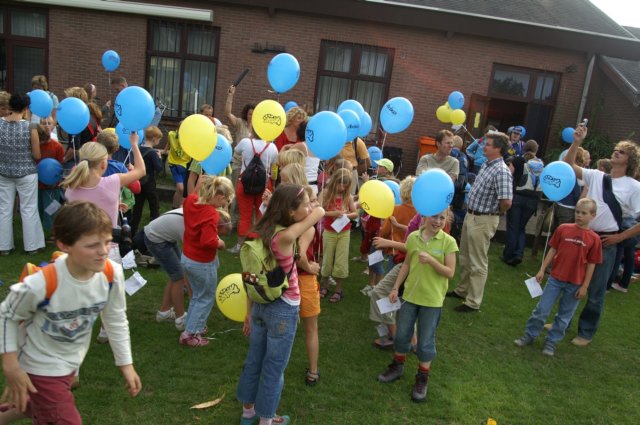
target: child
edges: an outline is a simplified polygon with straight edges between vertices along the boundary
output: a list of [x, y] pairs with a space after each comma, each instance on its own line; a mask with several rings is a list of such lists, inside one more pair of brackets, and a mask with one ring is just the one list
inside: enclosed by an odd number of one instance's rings
[[[58, 141], [52, 139], [51, 134], [52, 128], [55, 128], [55, 123], [52, 117], [48, 117], [40, 119], [40, 124], [30, 130], [37, 133], [40, 143], [41, 159], [35, 162], [39, 163], [42, 159], [49, 158], [56, 159], [61, 165], [64, 161], [64, 149]], [[40, 218], [42, 222], [43, 229], [47, 231], [51, 229], [55, 215], [57, 211], [48, 211], [48, 207], [55, 202], [61, 205], [64, 201], [62, 190], [57, 183], [52, 187], [39, 182], [38, 201], [38, 206]]]
[[[29, 276], [23, 282], [12, 286], [9, 294], [0, 307], [2, 360], [7, 386], [6, 393], [13, 409], [0, 413], [0, 421], [4, 423], [25, 417], [31, 417], [35, 423], [53, 423], [80, 424], [81, 419], [70, 390], [71, 383], [89, 348], [92, 328], [99, 312], [112, 337], [111, 345], [116, 365], [120, 368], [131, 396], [136, 396], [141, 388], [141, 382], [133, 366], [124, 292], [124, 275], [121, 267], [107, 259], [111, 238], [111, 221], [104, 211], [90, 202], [71, 202], [61, 208], [54, 222], [54, 234], [58, 248], [67, 254], [59, 257], [54, 264], [58, 285], [48, 300], [44, 299], [46, 283], [42, 271]], [[109, 262], [114, 272], [113, 282], [108, 282], [105, 272], [105, 262]], [[42, 307], [43, 300], [49, 302]]]
[[184, 221], [185, 225], [183, 240], [183, 251], [181, 263], [192, 290], [192, 296], [187, 314], [185, 329], [179, 337], [179, 344], [195, 347], [206, 346], [210, 341], [201, 336], [206, 333], [206, 323], [214, 303], [217, 283], [217, 272], [218, 262], [216, 256], [219, 241], [218, 234], [219, 213], [216, 208], [227, 207], [233, 198], [234, 192], [233, 186], [230, 180], [224, 177], [202, 176], [199, 190], [185, 199], [183, 206]]
[[177, 208], [181, 206], [184, 198], [184, 187], [188, 174], [187, 166], [191, 160], [191, 158], [182, 148], [179, 138], [178, 131], [168, 131], [168, 141], [163, 152], [168, 152], [168, 161], [173, 180], [176, 186], [173, 198], [173, 208]]
[[141, 218], [145, 200], [147, 200], [149, 205], [150, 222], [159, 216], [159, 202], [158, 195], [156, 191], [156, 173], [162, 172], [163, 166], [160, 153], [155, 150], [159, 143], [162, 137], [162, 133], [158, 127], [150, 126], [145, 131], [144, 143], [140, 148], [141, 155], [144, 159], [147, 175], [140, 180], [141, 186], [140, 194], [135, 195], [135, 203], [133, 209], [131, 224], [132, 234], [136, 234]]
[[419, 230], [410, 234], [406, 242], [407, 255], [389, 295], [389, 301], [394, 304], [399, 298], [398, 291], [404, 281], [403, 301], [396, 320], [397, 329], [394, 344], [395, 353], [393, 361], [383, 373], [378, 376], [379, 381], [385, 383], [399, 379], [403, 374], [405, 358], [411, 347], [411, 340], [416, 322], [418, 323], [417, 354], [419, 365], [412, 397], [413, 402], [425, 402], [431, 364], [436, 355], [435, 334], [440, 318], [443, 303], [448, 286], [448, 280], [453, 278], [455, 272], [457, 245], [454, 239], [443, 231], [448, 215], [446, 210], [438, 214], [423, 218], [422, 224]]
[[[383, 224], [380, 233], [381, 237], [393, 241], [402, 242], [405, 238], [405, 233], [412, 218], [416, 215], [416, 211], [413, 205], [411, 195], [416, 178], [412, 176], [408, 176], [400, 183], [400, 191], [401, 205], [395, 206], [392, 215]], [[394, 258], [396, 253], [394, 249], [389, 249], [385, 251], [388, 261], [386, 272], [388, 273], [395, 265]]]
[[246, 425], [255, 424], [260, 417], [260, 425], [288, 424], [290, 420], [288, 416], [276, 416], [276, 411], [279, 403], [284, 382], [284, 372], [288, 363], [296, 331], [301, 294], [298, 282], [298, 274], [294, 259], [296, 240], [317, 223], [325, 213], [321, 207], [312, 208], [307, 194], [303, 186], [292, 184], [281, 184], [274, 192], [265, 213], [260, 219], [255, 229], [268, 252], [271, 252], [278, 264], [283, 270], [290, 271], [288, 279], [288, 287], [279, 299], [267, 304], [250, 303], [244, 327], [245, 335], [249, 335], [249, 349], [237, 388], [237, 399], [244, 404], [241, 424]]
[[340, 168], [335, 171], [321, 194], [321, 204], [326, 211], [323, 223], [323, 249], [322, 276], [323, 286], [320, 292], [321, 298], [325, 298], [328, 292], [329, 278], [333, 277], [336, 283], [335, 293], [330, 297], [330, 302], [337, 303], [343, 299], [342, 280], [348, 277], [349, 273], [348, 268], [350, 233], [351, 225], [350, 221], [338, 232], [332, 227], [332, 223], [339, 217], [345, 215], [350, 220], [354, 219], [358, 216], [351, 192], [351, 185], [352, 173], [346, 169]]
[[546, 268], [553, 262], [550, 275], [539, 302], [527, 322], [524, 336], [514, 341], [516, 345], [521, 347], [532, 344], [535, 338], [540, 334], [546, 320], [558, 299], [559, 303], [558, 310], [551, 328], [547, 335], [542, 353], [548, 356], [554, 356], [556, 344], [561, 341], [577, 307], [586, 294], [596, 265], [602, 262], [602, 247], [600, 237], [593, 231], [589, 229], [589, 224], [596, 216], [597, 206], [594, 200], [584, 197], [577, 202], [575, 212], [575, 223], [561, 224], [553, 234], [549, 243], [550, 248], [536, 276], [538, 283], [542, 281]]

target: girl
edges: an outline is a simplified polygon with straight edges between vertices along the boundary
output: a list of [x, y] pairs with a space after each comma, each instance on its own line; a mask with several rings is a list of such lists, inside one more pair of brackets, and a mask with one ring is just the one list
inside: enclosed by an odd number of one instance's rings
[[289, 416], [276, 416], [276, 410], [279, 403], [284, 382], [284, 371], [288, 362], [296, 330], [301, 295], [299, 287], [297, 270], [294, 260], [294, 248], [297, 239], [318, 222], [325, 213], [321, 207], [312, 208], [307, 194], [303, 186], [292, 184], [282, 184], [274, 192], [266, 211], [255, 228], [267, 250], [271, 252], [280, 267], [285, 270], [291, 270], [288, 280], [289, 285], [280, 298], [271, 303], [249, 305], [248, 313], [245, 321], [245, 334], [250, 336], [250, 345], [237, 390], [237, 397], [243, 404], [242, 424], [246, 425], [255, 424], [259, 416], [261, 425], [289, 424]]
[[417, 354], [419, 367], [412, 395], [413, 402], [425, 402], [431, 362], [436, 356], [435, 332], [440, 319], [441, 311], [448, 285], [448, 280], [454, 276], [455, 270], [457, 246], [455, 239], [443, 231], [447, 218], [447, 210], [433, 216], [423, 218], [419, 231], [411, 233], [406, 242], [407, 255], [389, 295], [389, 301], [394, 304], [399, 298], [398, 291], [404, 281], [403, 301], [396, 320], [397, 329], [394, 344], [395, 352], [393, 361], [383, 373], [378, 376], [379, 381], [385, 383], [394, 381], [402, 376], [405, 358], [411, 347], [411, 340], [416, 322], [418, 335]]
[[339, 231], [332, 227], [333, 222], [338, 218], [344, 215], [350, 220], [355, 219], [358, 215], [350, 190], [351, 186], [352, 175], [350, 171], [341, 168], [336, 170], [321, 195], [321, 203], [326, 212], [323, 224], [323, 247], [322, 278], [323, 286], [320, 292], [321, 299], [327, 296], [328, 290], [329, 278], [333, 277], [336, 282], [336, 288], [334, 293], [329, 302], [336, 303], [343, 299], [342, 280], [349, 276], [348, 261], [351, 225], [350, 221]]
[[217, 283], [217, 272], [218, 262], [216, 257], [219, 241], [218, 234], [219, 214], [216, 208], [226, 208], [233, 198], [234, 194], [233, 186], [230, 180], [224, 177], [202, 176], [199, 190], [185, 199], [183, 206], [184, 223], [183, 250], [181, 263], [192, 290], [192, 296], [187, 313], [185, 329], [179, 337], [179, 344], [195, 347], [206, 346], [210, 341], [201, 336], [206, 333], [206, 322], [215, 301], [215, 294]]

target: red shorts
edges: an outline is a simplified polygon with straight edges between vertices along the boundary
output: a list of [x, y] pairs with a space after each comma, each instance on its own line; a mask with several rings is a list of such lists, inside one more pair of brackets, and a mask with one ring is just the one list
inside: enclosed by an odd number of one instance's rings
[[71, 385], [74, 379], [75, 373], [66, 376], [56, 377], [42, 376], [29, 374], [29, 377], [38, 392], [29, 395], [30, 399], [25, 415], [33, 419], [33, 424], [40, 425], [81, 425], [82, 421], [79, 413], [75, 405], [74, 397], [71, 392]]

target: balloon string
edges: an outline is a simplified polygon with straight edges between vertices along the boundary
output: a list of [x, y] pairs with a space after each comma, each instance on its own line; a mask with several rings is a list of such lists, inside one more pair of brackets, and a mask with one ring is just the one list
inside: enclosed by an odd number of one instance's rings
[[545, 243], [545, 245], [542, 258], [543, 263], [546, 256], [549, 238], [551, 234], [551, 229], [553, 221], [554, 209], [555, 202], [551, 206], [551, 213], [550, 217], [549, 226]]
[[[385, 130], [384, 133], [382, 144], [382, 148], [381, 149], [382, 155], [384, 155], [383, 150], [384, 150], [384, 146], [386, 141], [386, 138], [388, 133]], [[375, 176], [377, 179], [378, 174], [378, 167], [375, 167]]]
[[463, 128], [465, 130], [466, 134], [468, 134], [473, 140], [474, 143], [477, 139], [469, 132], [464, 124], [462, 124], [460, 128]]
[[74, 164], [77, 165], [78, 165], [78, 162], [76, 154], [75, 136], [76, 135], [72, 135], [72, 146], [74, 157]]

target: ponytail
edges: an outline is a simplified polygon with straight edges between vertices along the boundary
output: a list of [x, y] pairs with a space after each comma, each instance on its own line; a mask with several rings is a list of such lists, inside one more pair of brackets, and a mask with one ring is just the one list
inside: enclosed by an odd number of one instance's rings
[[88, 142], [83, 145], [79, 151], [80, 162], [75, 166], [68, 177], [63, 181], [62, 186], [65, 189], [75, 189], [84, 185], [88, 182], [91, 176], [91, 170], [100, 166], [104, 160], [108, 158], [107, 150], [103, 145], [93, 142]]

